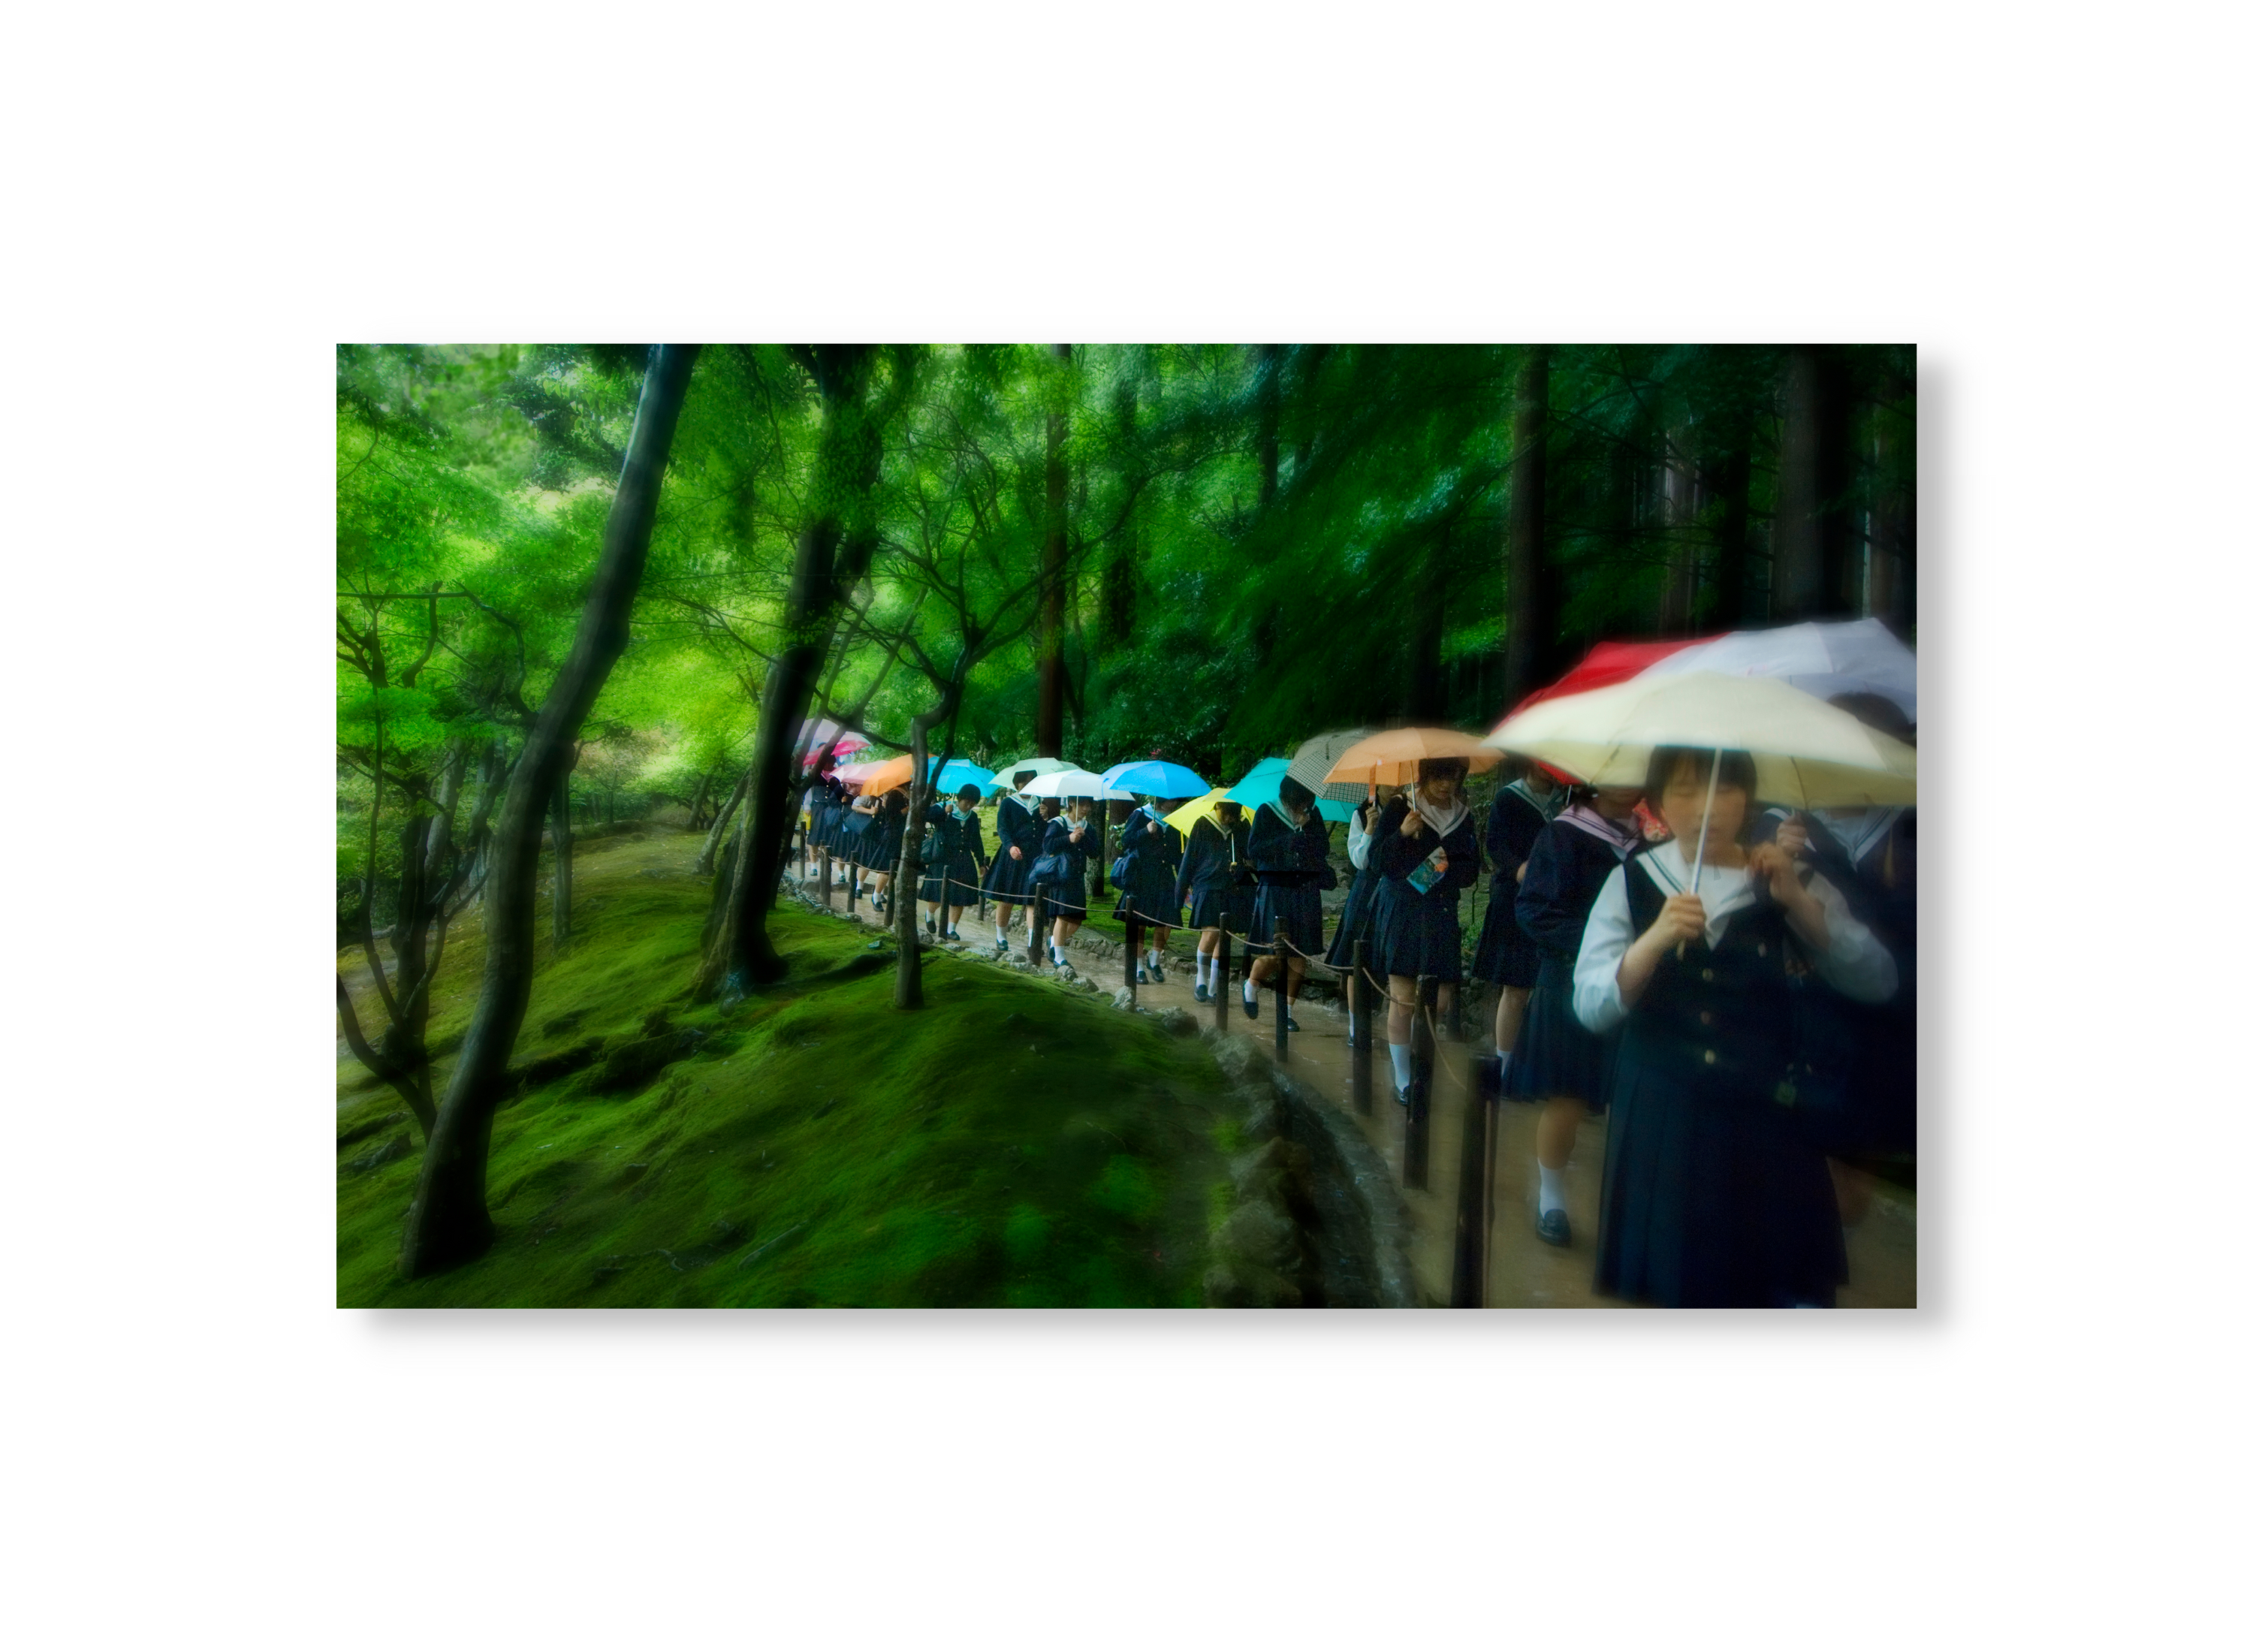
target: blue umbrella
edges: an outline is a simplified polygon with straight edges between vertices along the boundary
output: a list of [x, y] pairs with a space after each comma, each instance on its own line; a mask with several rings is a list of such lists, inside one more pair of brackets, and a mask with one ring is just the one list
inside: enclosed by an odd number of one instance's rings
[[1117, 763], [1101, 774], [1107, 787], [1161, 798], [1185, 798], [1199, 797], [1210, 789], [1210, 784], [1193, 771], [1182, 765], [1153, 758]]
[[[1276, 756], [1262, 759], [1226, 793], [1226, 798], [1252, 810], [1262, 804], [1276, 802], [1279, 798], [1280, 784], [1292, 759]], [[1315, 807], [1323, 819], [1335, 823], [1347, 821], [1351, 816], [1351, 806], [1347, 804], [1317, 797]]]
[[961, 758], [956, 758], [948, 762], [938, 773], [934, 781], [935, 791], [941, 795], [953, 795], [965, 784], [978, 785], [985, 794], [989, 796], [998, 790], [993, 772]]

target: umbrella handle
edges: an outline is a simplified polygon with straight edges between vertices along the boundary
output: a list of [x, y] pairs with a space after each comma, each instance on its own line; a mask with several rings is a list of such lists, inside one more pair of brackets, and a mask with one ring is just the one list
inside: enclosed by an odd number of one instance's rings
[[[1709, 774], [1709, 782], [1689, 892], [1694, 896], [1698, 891], [1710, 824], [1710, 813], [1717, 790], [1719, 771], [1721, 765], [1722, 749], [1716, 748]], [[1686, 950], [1686, 941], [1678, 943], [1677, 956], [1678, 963], [1684, 958]]]

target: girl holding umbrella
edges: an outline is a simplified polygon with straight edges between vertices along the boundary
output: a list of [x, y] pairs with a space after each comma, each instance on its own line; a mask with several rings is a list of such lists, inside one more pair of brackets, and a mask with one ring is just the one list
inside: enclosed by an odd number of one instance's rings
[[[996, 903], [995, 957], [1007, 958], [1008, 931], [1015, 907], [1030, 904], [1033, 865], [1040, 852], [1043, 824], [1021, 794], [1023, 787], [1037, 777], [1037, 770], [1020, 767], [1010, 777], [1011, 792], [1004, 795], [996, 809], [996, 847], [987, 870], [985, 891]], [[1027, 958], [1033, 958], [1035, 938], [1028, 935]]]
[[1113, 917], [1124, 921], [1131, 913], [1147, 925], [1144, 954], [1137, 967], [1137, 983], [1163, 982], [1162, 961], [1170, 929], [1178, 923], [1182, 903], [1176, 892], [1184, 846], [1181, 833], [1162, 817], [1181, 804], [1147, 798], [1122, 826], [1122, 851], [1114, 870], [1120, 893]]
[[[1049, 944], [1050, 963], [1060, 971], [1068, 967], [1064, 948], [1085, 919], [1086, 906], [1085, 875], [1088, 842], [1092, 836], [1091, 799], [1072, 798], [1065, 806], [1054, 798], [1042, 799], [1039, 817], [1043, 823], [1040, 854], [1034, 863], [1033, 880], [1036, 894], [1043, 896], [1053, 920]], [[1060, 812], [1068, 805], [1068, 817]]]
[[1376, 946], [1389, 979], [1388, 1037], [1398, 1101], [1410, 1105], [1412, 1025], [1418, 976], [1437, 978], [1441, 1009], [1450, 1008], [1462, 976], [1461, 940], [1458, 908], [1461, 892], [1475, 882], [1482, 867], [1476, 826], [1461, 791], [1469, 765], [1462, 757], [1440, 756], [1418, 760], [1413, 790], [1388, 806], [1380, 822], [1374, 857], [1381, 877], [1375, 913]]
[[1540, 765], [1526, 762], [1523, 772], [1497, 791], [1488, 812], [1483, 843], [1493, 867], [1491, 888], [1469, 973], [1498, 987], [1494, 1025], [1496, 1080], [1504, 1083], [1540, 965], [1539, 951], [1517, 918], [1516, 903], [1535, 841], [1567, 801], [1566, 792]]
[[944, 806], [934, 803], [925, 810], [926, 835], [921, 849], [925, 870], [917, 894], [925, 907], [925, 931], [959, 942], [959, 922], [967, 897], [976, 892], [984, 850], [981, 824], [976, 812], [981, 794], [976, 784], [965, 783]]
[[[1247, 842], [1248, 859], [1258, 883], [1249, 938], [1256, 944], [1273, 945], [1278, 919], [1287, 925], [1288, 947], [1294, 955], [1318, 956], [1323, 942], [1320, 891], [1336, 887], [1336, 874], [1329, 862], [1329, 826], [1315, 807], [1315, 797], [1308, 787], [1287, 774], [1280, 781], [1277, 800], [1258, 805]], [[1243, 1006], [1248, 1017], [1258, 1018], [1257, 990], [1281, 967], [1287, 968], [1287, 999], [1294, 1004], [1307, 969], [1303, 956], [1291, 956], [1284, 965], [1273, 951], [1253, 962], [1243, 986]], [[1292, 1031], [1299, 1028], [1286, 1008], [1283, 1012]]]
[[1520, 1039], [1521, 1055], [1503, 1068], [1503, 1093], [1514, 1099], [1538, 1102], [1541, 1109], [1536, 1130], [1538, 1237], [1552, 1245], [1568, 1246], [1572, 1236], [1564, 1201], [1564, 1177], [1583, 1117], [1605, 1111], [1615, 1038], [1588, 1031], [1573, 1014], [1574, 967], [1590, 910], [1608, 875], [1644, 846], [1636, 810], [1643, 795], [1638, 787], [1574, 788], [1573, 804], [1538, 833], [1522, 869], [1513, 904], [1516, 924], [1538, 949], [1538, 976]]
[[1771, 842], [1747, 847], [1758, 772], [1749, 752], [1659, 746], [1650, 756], [1646, 791], [1674, 836], [1610, 872], [1591, 912], [1573, 973], [1574, 1014], [1593, 1032], [1619, 1030], [1595, 1278], [1601, 1291], [1664, 1306], [1776, 1307], [1832, 1305], [1845, 1261], [1838, 1209], [1824, 1156], [1797, 1123], [1791, 970], [1807, 967], [1851, 1000], [1882, 1003], [1897, 987], [1894, 962], [1824, 877], [1804, 876], [1787, 850]]
[[1249, 921], [1252, 903], [1244, 882], [1247, 879], [1248, 830], [1239, 803], [1223, 799], [1217, 804], [1214, 814], [1199, 819], [1189, 833], [1176, 877], [1174, 898], [1175, 908], [1189, 905], [1189, 927], [1200, 931], [1196, 954], [1196, 1001], [1207, 1002], [1224, 985], [1215, 978], [1220, 939], [1224, 927], [1234, 933], [1242, 933]]

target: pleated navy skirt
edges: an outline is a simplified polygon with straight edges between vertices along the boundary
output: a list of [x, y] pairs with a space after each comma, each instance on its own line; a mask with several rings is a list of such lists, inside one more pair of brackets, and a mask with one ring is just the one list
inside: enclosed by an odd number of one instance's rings
[[1503, 1076], [1503, 1094], [1516, 1100], [1533, 1101], [1567, 1097], [1582, 1102], [1591, 1116], [1605, 1112], [1615, 1060], [1617, 1036], [1590, 1033], [1572, 1011], [1573, 958], [1558, 951], [1539, 954], [1539, 969], [1512, 1057]]
[[1253, 905], [1252, 891], [1238, 885], [1192, 892], [1189, 927], [1199, 931], [1224, 928], [1239, 936], [1246, 931]]
[[1050, 918], [1063, 917], [1069, 920], [1084, 921], [1086, 914], [1087, 898], [1085, 877], [1066, 882], [1051, 882], [1036, 885], [1036, 892], [1044, 896]]
[[1843, 1232], [1827, 1162], [1775, 1098], [1640, 1064], [1623, 1047], [1612, 1091], [1600, 1220], [1595, 1285], [1606, 1293], [1663, 1307], [1749, 1307], [1832, 1306], [1846, 1272]]
[[1412, 977], [1428, 975], [1441, 982], [1459, 982], [1462, 978], [1461, 926], [1454, 892], [1435, 900], [1415, 894], [1402, 880], [1383, 879], [1374, 909], [1372, 951], [1378, 956], [1385, 974]]
[[1483, 916], [1470, 972], [1475, 978], [1500, 986], [1524, 988], [1535, 986], [1541, 965], [1540, 949], [1517, 924], [1515, 913], [1516, 882], [1496, 875], [1491, 881], [1490, 899]]
[[1252, 908], [1249, 934], [1252, 940], [1263, 945], [1273, 940], [1274, 922], [1280, 917], [1287, 924], [1289, 944], [1298, 951], [1320, 956], [1322, 950], [1322, 917], [1319, 887], [1311, 882], [1295, 885], [1260, 884]]
[[[1357, 940], [1372, 938], [1377, 889], [1381, 880], [1374, 870], [1366, 868], [1357, 872], [1338, 917], [1336, 928], [1324, 959], [1335, 968], [1343, 969], [1351, 966], [1353, 944]], [[1382, 968], [1377, 965], [1372, 946], [1372, 967]]]

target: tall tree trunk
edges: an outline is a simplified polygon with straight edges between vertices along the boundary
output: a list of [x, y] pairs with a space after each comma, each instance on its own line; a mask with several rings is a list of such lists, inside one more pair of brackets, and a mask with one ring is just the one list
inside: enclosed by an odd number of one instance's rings
[[1255, 351], [1255, 394], [1257, 410], [1255, 451], [1259, 474], [1259, 489], [1255, 503], [1255, 511], [1264, 517], [1278, 491], [1280, 471], [1280, 378], [1283, 347], [1277, 345], [1262, 345]]
[[[924, 868], [920, 844], [924, 829], [923, 813], [930, 796], [926, 714], [918, 714], [911, 722], [911, 777], [908, 791], [908, 813], [902, 835], [902, 851], [893, 883], [893, 921], [899, 944], [894, 1007], [900, 1009], [918, 1009], [924, 1006], [921, 983], [921, 949], [917, 938], [919, 884]], [[943, 903], [939, 910], [943, 924], [945, 909]]]
[[1662, 592], [1658, 634], [1670, 637], [1689, 635], [1694, 627], [1699, 553], [1696, 530], [1701, 503], [1697, 471], [1686, 454], [1690, 436], [1687, 426], [1678, 426], [1667, 433], [1667, 450], [1662, 468], [1664, 522], [1668, 545], [1665, 580]]
[[1796, 346], [1788, 352], [1784, 372], [1784, 408], [1771, 594], [1771, 617], [1779, 621], [1844, 617], [1852, 612], [1857, 545], [1849, 509], [1852, 457], [1850, 443], [1852, 408], [1850, 387], [1836, 352], [1823, 346]]
[[1036, 736], [1036, 755], [1061, 757], [1064, 701], [1064, 641], [1066, 624], [1067, 512], [1067, 472], [1064, 450], [1068, 436], [1068, 367], [1072, 346], [1067, 344], [1050, 346], [1056, 362], [1046, 426], [1045, 532], [1043, 554], [1043, 591]]
[[1417, 631], [1406, 653], [1409, 678], [1404, 700], [1411, 722], [1427, 726], [1445, 721], [1447, 711], [1447, 682], [1440, 659], [1445, 636], [1447, 590], [1451, 564], [1452, 526], [1444, 526], [1426, 547], [1421, 570], [1422, 596], [1417, 606]]
[[[812, 518], [801, 533], [784, 617], [784, 643], [769, 671], [762, 695], [747, 797], [747, 846], [721, 927], [700, 965], [694, 992], [702, 999], [781, 979], [786, 967], [767, 937], [768, 890], [749, 869], [778, 866], [787, 812], [796, 797], [791, 773], [801, 728], [834, 634], [836, 611], [843, 592], [866, 571], [875, 541], [858, 523], [881, 463], [881, 429], [868, 403], [874, 352], [869, 346], [819, 346], [813, 358], [824, 410]], [[848, 514], [857, 526], [847, 535]]]
[[1550, 680], [1554, 648], [1551, 572], [1545, 551], [1545, 477], [1550, 351], [1547, 346], [1532, 346], [1523, 356], [1517, 376], [1511, 430], [1512, 455], [1510, 491], [1508, 611], [1503, 690], [1505, 710]]
[[1721, 454], [1714, 465], [1712, 485], [1719, 497], [1712, 581], [1715, 599], [1710, 622], [1718, 631], [1740, 628], [1747, 610], [1748, 543], [1751, 465], [1749, 451], [1740, 445]]
[[711, 825], [695, 863], [695, 871], [700, 875], [709, 875], [713, 873], [715, 862], [721, 843], [724, 841], [729, 823], [749, 791], [752, 771], [747, 768]]
[[[1915, 476], [1913, 444], [1883, 418], [1873, 419], [1872, 439], [1874, 496], [1873, 510], [1872, 584], [1867, 609], [1906, 640], [1915, 633], [1915, 514], [1913, 488], [1904, 483]], [[1893, 408], [1901, 408], [1913, 392], [1898, 373], [1888, 372], [1880, 389], [1880, 401]]]
[[557, 775], [551, 808], [551, 831], [554, 869], [552, 913], [552, 943], [555, 952], [560, 956], [570, 938], [572, 854], [573, 836], [570, 815], [569, 768], [566, 767]]
[[597, 566], [570, 653], [556, 677], [527, 738], [495, 829], [486, 914], [486, 956], [478, 1000], [428, 1144], [404, 1227], [399, 1266], [406, 1278], [422, 1277], [479, 1255], [491, 1243], [493, 1227], [485, 1200], [492, 1120], [533, 983], [538, 849], [542, 818], [565, 770], [581, 726], [626, 643], [631, 612], [645, 564], [666, 460], [699, 346], [654, 345]]
[[695, 830], [702, 824], [705, 807], [712, 787], [713, 777], [711, 772], [708, 770], [699, 774], [697, 784], [687, 808], [687, 826], [689, 830]]
[[457, 743], [450, 749], [441, 770], [436, 797], [436, 812], [432, 819], [425, 856], [424, 876], [427, 886], [434, 889], [443, 880], [453, 849], [453, 831], [468, 755], [466, 747]]

